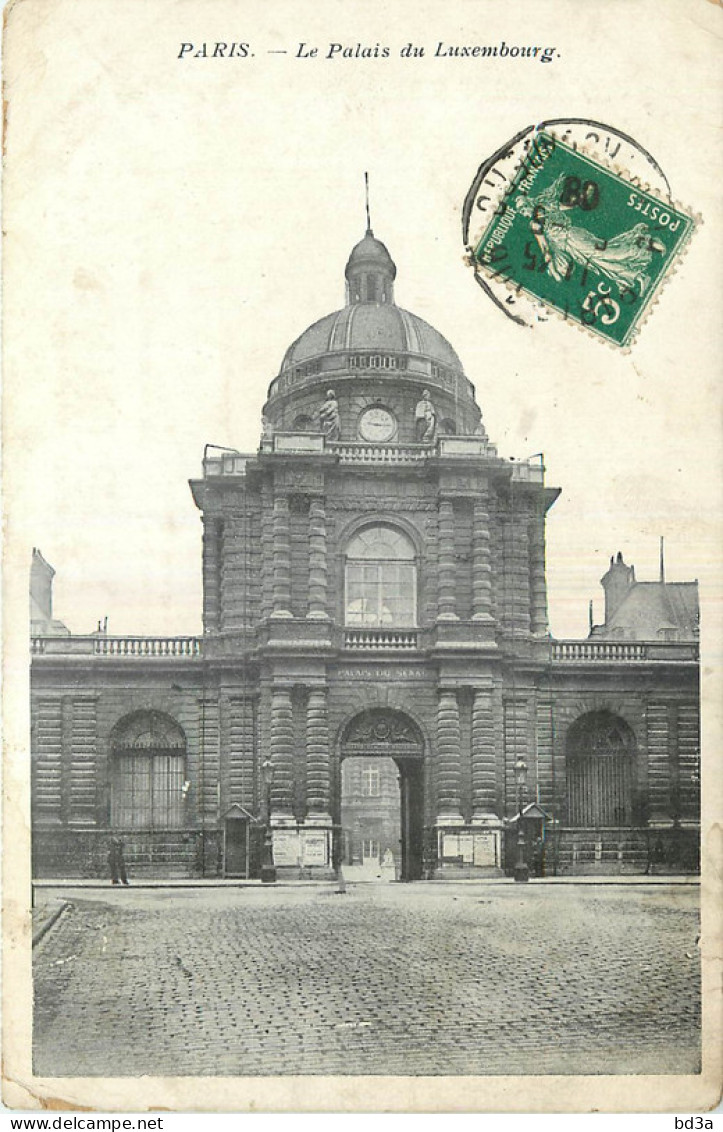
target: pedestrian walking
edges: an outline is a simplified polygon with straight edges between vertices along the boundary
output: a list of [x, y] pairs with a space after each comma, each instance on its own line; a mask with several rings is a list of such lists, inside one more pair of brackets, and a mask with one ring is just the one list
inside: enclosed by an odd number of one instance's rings
[[117, 838], [112, 838], [108, 855], [108, 859], [111, 875], [112, 884], [116, 885], [120, 883], [127, 886], [128, 882], [126, 868], [123, 851], [123, 841]]

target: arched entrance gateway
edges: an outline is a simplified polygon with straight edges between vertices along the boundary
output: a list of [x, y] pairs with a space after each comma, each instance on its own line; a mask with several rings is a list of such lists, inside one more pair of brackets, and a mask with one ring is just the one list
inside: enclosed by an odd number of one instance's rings
[[[404, 882], [422, 878], [424, 803], [424, 743], [419, 727], [401, 711], [380, 708], [366, 710], [353, 718], [343, 732], [340, 751], [339, 814], [337, 818], [342, 828], [342, 842], [339, 848], [340, 860], [370, 861], [377, 857], [380, 864], [380, 875], [388, 878], [394, 857], [395, 876]], [[388, 768], [391, 761], [396, 766], [397, 787], [392, 780]], [[399, 846], [389, 844], [394, 835], [395, 830]]]
[[566, 773], [568, 825], [589, 828], [619, 827], [631, 824], [633, 807], [633, 767], [636, 750], [635, 738], [628, 724], [621, 718], [608, 711], [593, 711], [576, 720], [570, 729], [566, 745]]

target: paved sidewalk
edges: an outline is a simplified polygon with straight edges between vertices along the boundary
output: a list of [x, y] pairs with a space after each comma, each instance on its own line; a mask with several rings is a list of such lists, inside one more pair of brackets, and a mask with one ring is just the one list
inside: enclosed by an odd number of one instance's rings
[[637, 880], [637, 884], [476, 883], [389, 885], [357, 884], [340, 894], [334, 885], [112, 888], [62, 887], [37, 891], [39, 905], [62, 896], [72, 905], [35, 949], [35, 1073], [52, 1076], [363, 1074], [695, 1073], [699, 1065], [700, 985], [698, 887]]

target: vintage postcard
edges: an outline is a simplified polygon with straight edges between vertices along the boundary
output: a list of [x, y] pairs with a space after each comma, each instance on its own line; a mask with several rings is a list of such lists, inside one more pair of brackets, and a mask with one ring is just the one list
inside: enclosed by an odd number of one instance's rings
[[4, 1103], [10, 1107], [142, 1111], [707, 1111], [720, 1096], [721, 676], [722, 569], [720, 8], [706, 0], [360, 3], [218, 0], [16, 0], [5, 8], [4, 311]]

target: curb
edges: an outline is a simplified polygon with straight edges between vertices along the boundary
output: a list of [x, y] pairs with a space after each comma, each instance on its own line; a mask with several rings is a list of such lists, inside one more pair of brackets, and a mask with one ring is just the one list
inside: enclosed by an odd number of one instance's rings
[[[261, 891], [285, 889], [337, 889], [339, 880], [298, 881], [288, 880], [265, 884], [257, 880], [221, 881], [193, 879], [189, 878], [170, 882], [161, 880], [134, 881], [128, 886], [130, 890], [160, 890], [168, 892], [190, 890], [217, 889], [235, 891], [242, 889]], [[530, 887], [556, 886], [613, 887], [627, 887], [700, 886], [700, 876], [672, 875], [647, 876], [641, 875], [622, 878], [613, 876], [593, 876], [529, 878]], [[46, 878], [32, 882], [34, 890], [53, 889], [57, 890], [68, 889], [94, 891], [125, 891], [121, 886], [112, 887], [109, 882], [67, 878]], [[516, 885], [512, 876], [480, 879], [458, 878], [442, 881], [415, 881], [404, 888], [420, 887], [440, 889], [447, 886], [494, 887]], [[346, 887], [376, 885], [376, 881], [346, 879]]]
[[60, 918], [71, 906], [70, 902], [63, 900], [60, 905], [40, 926], [33, 934], [32, 939], [32, 947], [34, 948], [45, 936]]

